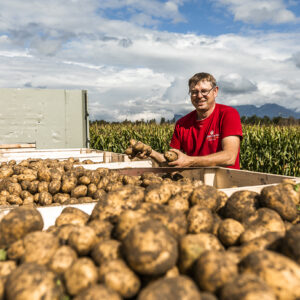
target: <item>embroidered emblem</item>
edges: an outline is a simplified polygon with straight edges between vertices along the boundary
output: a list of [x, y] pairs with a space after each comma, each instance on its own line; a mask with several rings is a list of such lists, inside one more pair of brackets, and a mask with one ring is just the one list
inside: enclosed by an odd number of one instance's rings
[[219, 134], [217, 133], [218, 134], [214, 134], [214, 130], [211, 130], [209, 134], [206, 138], [208, 141], [213, 141], [218, 139], [219, 138]]

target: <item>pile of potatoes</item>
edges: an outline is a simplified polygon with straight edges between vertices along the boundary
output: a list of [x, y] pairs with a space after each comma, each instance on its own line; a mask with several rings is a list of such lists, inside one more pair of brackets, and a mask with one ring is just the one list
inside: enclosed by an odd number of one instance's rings
[[12, 210], [0, 219], [0, 300], [24, 300], [73, 299], [77, 300], [120, 299], [155, 300], [159, 299], [174, 300], [235, 300], [264, 299], [273, 300], [300, 299], [300, 197], [299, 186], [289, 180], [275, 186], [263, 188], [260, 193], [249, 191], [237, 191], [229, 197], [224, 193], [210, 186], [184, 178], [179, 174], [160, 176], [150, 172], [139, 176], [125, 176], [113, 171], [99, 169], [92, 173], [94, 177], [81, 174], [79, 169], [72, 167], [64, 173], [77, 173], [76, 180], [84, 176], [92, 180], [98, 190], [102, 188], [103, 192], [97, 194], [95, 207], [90, 215], [72, 206], [65, 207], [54, 225], [43, 231], [43, 220], [38, 210], [31, 205], [23, 205]]

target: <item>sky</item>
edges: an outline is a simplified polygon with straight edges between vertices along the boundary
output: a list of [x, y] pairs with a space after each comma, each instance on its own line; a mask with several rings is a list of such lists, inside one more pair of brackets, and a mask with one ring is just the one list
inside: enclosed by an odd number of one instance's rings
[[35, 88], [88, 90], [88, 107], [91, 120], [121, 121], [130, 120], [172, 119], [175, 114], [185, 114], [193, 110], [188, 93], [188, 79], [198, 72], [208, 72], [214, 76], [220, 89], [217, 99], [218, 103], [229, 105], [253, 105], [260, 106], [266, 103], [275, 103], [300, 112], [300, 0], [121, 0], [0, 0], [0, 88]]

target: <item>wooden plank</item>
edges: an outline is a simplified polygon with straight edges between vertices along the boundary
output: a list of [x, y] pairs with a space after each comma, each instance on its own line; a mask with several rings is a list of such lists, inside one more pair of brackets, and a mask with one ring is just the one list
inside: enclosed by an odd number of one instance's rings
[[251, 186], [264, 185], [282, 182], [283, 179], [289, 179], [296, 180], [300, 178], [289, 176], [266, 173], [244, 170], [240, 170], [225, 168], [220, 168], [220, 167], [216, 169], [216, 187], [221, 189], [224, 188], [231, 188], [245, 186]]
[[35, 148], [36, 146], [36, 144], [34, 143], [28, 143], [24, 144], [2, 144], [0, 145], [0, 149], [8, 149], [25, 148]]

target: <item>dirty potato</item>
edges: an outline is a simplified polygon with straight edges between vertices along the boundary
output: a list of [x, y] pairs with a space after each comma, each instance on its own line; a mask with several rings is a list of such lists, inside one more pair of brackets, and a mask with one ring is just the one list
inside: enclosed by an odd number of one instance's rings
[[187, 214], [188, 228], [188, 232], [191, 233], [195, 233], [206, 232], [211, 233], [213, 228], [214, 218], [212, 214], [210, 209], [206, 208], [204, 208], [200, 205], [194, 205], [189, 211], [188, 216]]
[[258, 208], [259, 206], [259, 194], [255, 192], [251, 191], [243, 190], [242, 191], [238, 191], [233, 193], [229, 198], [226, 203], [223, 209], [224, 217], [228, 218], [232, 218], [240, 222], [243, 222], [243, 219], [254, 214]]
[[105, 300], [122, 300], [120, 295], [116, 292], [110, 289], [103, 284], [95, 284], [79, 293], [73, 300], [100, 300], [98, 299]]
[[176, 277], [164, 278], [159, 279], [151, 283], [141, 290], [137, 299], [140, 300], [158, 300], [162, 299], [167, 300], [172, 300], [176, 299], [185, 300], [201, 300], [202, 298], [200, 293], [196, 285], [193, 280], [186, 276], [181, 275]]
[[273, 300], [277, 299], [274, 293], [270, 287], [261, 279], [257, 276], [253, 274], [243, 274], [233, 278], [231, 281], [227, 283], [221, 288], [220, 297], [221, 300], [243, 300], [254, 299]]
[[229, 281], [238, 274], [238, 267], [235, 261], [224, 251], [209, 250], [203, 253], [198, 259], [196, 263], [195, 270], [195, 275], [196, 281], [202, 290], [211, 292], [215, 292], [222, 286]]
[[300, 291], [299, 287], [300, 277], [300, 266], [295, 262], [289, 258], [273, 251], [264, 250], [262, 251], [256, 251], [251, 253], [246, 257], [242, 260], [239, 266], [242, 274], [252, 274], [256, 275], [265, 282], [271, 288], [277, 299], [281, 300], [288, 299], [295, 299], [300, 298]]
[[161, 222], [153, 220], [142, 222], [132, 228], [132, 229], [126, 237], [123, 243], [125, 257], [131, 268], [138, 273], [148, 275], [159, 275], [164, 273], [175, 265], [177, 260], [178, 255], [177, 242], [170, 232], [168, 230]]
[[170, 162], [174, 161], [178, 159], [178, 156], [176, 152], [169, 150], [171, 151], [166, 151], [164, 154], [164, 158], [169, 162]]
[[60, 288], [56, 284], [56, 279], [55, 274], [48, 270], [45, 266], [32, 263], [24, 263], [10, 273], [5, 284], [6, 298], [8, 300], [59, 300], [62, 295]]
[[244, 227], [241, 223], [236, 220], [229, 218], [228, 218], [220, 222], [217, 234], [219, 239], [222, 243], [224, 246], [228, 247], [237, 244], [240, 236], [244, 231]]
[[24, 207], [18, 207], [12, 210], [1, 219], [0, 224], [0, 248], [3, 248], [24, 237], [28, 233], [34, 231], [42, 230], [44, 225], [42, 216], [38, 210], [34, 208], [28, 207], [22, 206]]
[[99, 281], [104, 283], [108, 287], [117, 292], [124, 298], [129, 298], [135, 296], [138, 292], [141, 285], [139, 277], [128, 267], [124, 260], [120, 259], [116, 259], [114, 260], [107, 260], [100, 265], [99, 272]]
[[188, 234], [182, 237], [179, 243], [179, 268], [182, 273], [187, 274], [191, 272], [194, 264], [203, 252], [207, 250], [224, 250], [223, 246], [220, 242], [213, 234], [207, 233], [201, 233], [197, 234]]
[[66, 270], [70, 268], [71, 265], [75, 262], [77, 258], [77, 254], [76, 253], [70, 246], [64, 245], [56, 249], [55, 253], [53, 255], [50, 260], [48, 264], [48, 268], [52, 271], [57, 274], [63, 274]]
[[76, 250], [76, 251], [80, 256], [87, 255], [91, 250], [95, 244], [97, 240], [96, 239], [96, 234], [92, 227], [86, 226], [78, 226], [75, 230], [71, 232], [69, 236], [68, 243], [72, 248]]
[[78, 294], [84, 290], [97, 282], [98, 278], [97, 269], [92, 260], [87, 257], [83, 257], [76, 260], [71, 266], [64, 274], [64, 278], [67, 290], [70, 295], [74, 296]]

